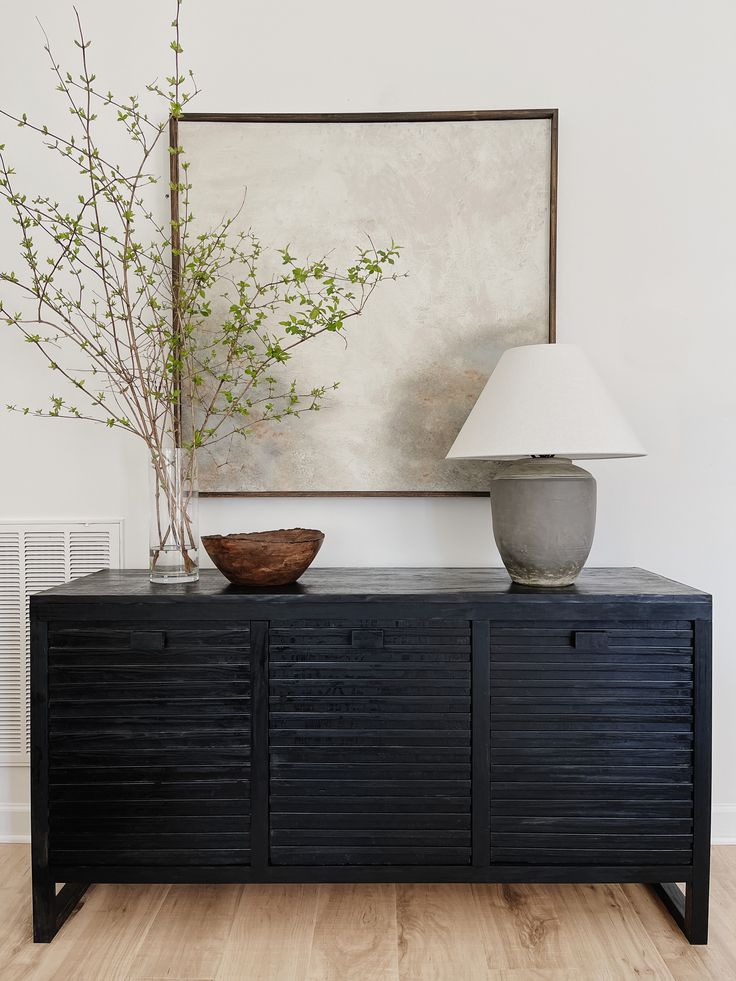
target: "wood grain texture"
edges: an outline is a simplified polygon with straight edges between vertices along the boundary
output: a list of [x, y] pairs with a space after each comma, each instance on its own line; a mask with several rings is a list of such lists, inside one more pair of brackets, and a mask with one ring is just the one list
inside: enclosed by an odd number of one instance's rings
[[0, 976], [5, 981], [129, 981], [142, 977], [212, 981], [342, 981], [348, 978], [385, 979], [441, 978], [450, 981], [584, 981], [643, 977], [683, 981], [725, 981], [736, 976], [736, 845], [713, 848], [713, 904], [709, 947], [691, 947], [648, 887], [637, 885], [606, 886], [542, 885], [403, 885], [344, 886], [284, 885], [193, 887], [95, 885], [86, 893], [84, 910], [70, 918], [50, 946], [31, 943], [30, 859], [28, 845], [0, 845]]
[[[467, 621], [330, 621], [286, 621], [270, 630], [270, 855], [273, 865], [353, 865], [392, 864], [468, 865], [471, 858], [471, 803], [470, 790], [471, 744], [470, 709], [471, 634]], [[437, 709], [437, 697], [449, 695], [466, 725], [448, 730], [441, 720], [428, 724], [423, 717]], [[330, 811], [321, 806], [325, 779], [340, 786]], [[300, 728], [315, 714], [323, 717], [319, 728]], [[352, 810], [345, 812], [339, 798], [349, 801]], [[402, 714], [396, 719], [397, 700]]]
[[[49, 864], [109, 865], [111, 852], [121, 864], [163, 864], [166, 852], [185, 864], [248, 862], [250, 851], [250, 630], [247, 624], [237, 628], [193, 630], [181, 628], [175, 619], [153, 631], [64, 622], [54, 624], [49, 631], [48, 656]], [[242, 708], [223, 725], [221, 699], [229, 698]], [[199, 772], [210, 798], [191, 792], [191, 773]], [[200, 712], [209, 703], [209, 715], [191, 715], [195, 705]]]
[[24, 981], [31, 978], [35, 981], [53, 981], [58, 978], [73, 978], [77, 981], [125, 981], [169, 890], [167, 885], [121, 886], [99, 885], [85, 897], [82, 908], [68, 921], [66, 930], [56, 938], [54, 943], [45, 948], [39, 946], [21, 951], [2, 975], [4, 981]]
[[497, 970], [524, 969], [559, 969], [565, 964], [560, 951], [559, 927], [555, 901], [559, 896], [558, 891], [539, 886], [495, 885], [481, 885], [473, 886], [473, 896], [481, 917], [482, 927], [481, 937], [485, 947], [489, 969]]
[[253, 884], [244, 887], [215, 981], [242, 981], [245, 971], [250, 972], [250, 976], [265, 981], [293, 981], [307, 976], [317, 916], [318, 886], [297, 884], [259, 885]]
[[[430, 885], [405, 884], [397, 886], [397, 914], [400, 981], [444, 981], [451, 978], [472, 980], [485, 977], [487, 969], [487, 953], [479, 938], [483, 938], [482, 917], [471, 890], [462, 884], [448, 885], [441, 889]], [[457, 949], [463, 949], [464, 955], [461, 961], [457, 958]]]
[[45, 612], [49, 603], [58, 598], [89, 602], [93, 596], [102, 599], [107, 597], [144, 599], [157, 605], [169, 603], [173, 597], [195, 602], [215, 595], [243, 606], [247, 601], [299, 603], [326, 597], [352, 596], [375, 602], [375, 597], [454, 597], [458, 604], [473, 596], [488, 597], [513, 596], [518, 604], [519, 597], [547, 599], [547, 607], [567, 602], [571, 597], [592, 596], [599, 597], [640, 596], [651, 603], [659, 597], [696, 597], [707, 607], [710, 597], [696, 589], [638, 568], [585, 568], [574, 586], [554, 590], [513, 585], [503, 568], [318, 568], [308, 570], [297, 585], [253, 590], [232, 587], [217, 570], [201, 569], [199, 582], [180, 586], [158, 586], [151, 583], [145, 570], [106, 570], [45, 591], [31, 598], [32, 609], [39, 614]]
[[332, 884], [319, 886], [316, 920], [308, 968], [304, 981], [331, 981], [338, 978], [342, 981], [398, 981], [398, 951], [396, 909], [396, 887], [392, 885], [376, 885]]
[[148, 981], [152, 979], [171, 978], [180, 981], [197, 981], [214, 978], [220, 966], [241, 896], [243, 887], [236, 885], [214, 885], [200, 884], [171, 886], [146, 935], [146, 942], [133, 961], [127, 976], [132, 981]]
[[[612, 864], [691, 864], [693, 847], [694, 634], [687, 624], [616, 623], [577, 631], [574, 624], [494, 625], [490, 641], [491, 689], [491, 862], [574, 862], [587, 859]], [[641, 801], [638, 790], [643, 784], [664, 790], [659, 801], [653, 794], [638, 814], [626, 811], [626, 801]], [[640, 724], [663, 720], [679, 727], [670, 731], [643, 730]], [[589, 790], [605, 794], [608, 787], [609, 799], [590, 800]], [[546, 723], [563, 720], [566, 728], [551, 731]], [[591, 721], [606, 721], [595, 734], [590, 732]]]
[[271, 531], [202, 536], [202, 542], [211, 559], [226, 578], [235, 585], [256, 586], [284, 585], [294, 583], [314, 560], [324, 540], [324, 533], [318, 530], [297, 528]]

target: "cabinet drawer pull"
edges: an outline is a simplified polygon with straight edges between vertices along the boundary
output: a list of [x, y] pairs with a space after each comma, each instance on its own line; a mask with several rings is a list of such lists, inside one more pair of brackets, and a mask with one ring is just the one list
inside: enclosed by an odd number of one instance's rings
[[362, 629], [353, 629], [351, 633], [351, 643], [354, 648], [363, 649], [378, 649], [383, 647], [384, 639], [384, 631], [381, 629], [375, 629], [366, 628]]
[[607, 651], [609, 647], [609, 642], [608, 633], [602, 630], [592, 631], [586, 631], [581, 630], [573, 632], [573, 646], [578, 650], [595, 652], [596, 651]]
[[162, 650], [165, 646], [166, 634], [162, 631], [132, 631], [130, 637], [130, 644], [131, 648], [136, 648], [140, 650]]

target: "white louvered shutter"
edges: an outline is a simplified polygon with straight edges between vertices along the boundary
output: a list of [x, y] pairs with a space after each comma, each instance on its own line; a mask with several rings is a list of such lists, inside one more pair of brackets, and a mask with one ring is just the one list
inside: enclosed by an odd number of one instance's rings
[[0, 523], [0, 763], [27, 763], [30, 746], [30, 638], [28, 626], [28, 607], [30, 597], [38, 592], [107, 567], [120, 567], [122, 522], [87, 522], [83, 523], [33, 522], [20, 524]]
[[22, 585], [21, 541], [18, 532], [0, 528], [0, 756], [22, 754], [25, 749], [25, 714], [23, 710], [25, 693], [21, 650], [25, 656], [24, 605]]

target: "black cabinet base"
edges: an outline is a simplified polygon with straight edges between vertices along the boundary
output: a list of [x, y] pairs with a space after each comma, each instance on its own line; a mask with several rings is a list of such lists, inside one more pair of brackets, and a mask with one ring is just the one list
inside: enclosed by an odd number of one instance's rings
[[[664, 867], [632, 868], [618, 867], [536, 867], [500, 866], [491, 868], [473, 867], [271, 867], [260, 871], [239, 866], [185, 867], [107, 867], [103, 872], [99, 868], [53, 869], [53, 881], [46, 872], [34, 873], [34, 942], [50, 942], [81, 899], [90, 882], [123, 883], [349, 883], [521, 883], [634, 883], [649, 884], [668, 910], [690, 944], [706, 944], [708, 931], [708, 879], [694, 881], [692, 868]], [[56, 895], [54, 881], [65, 881], [72, 878], [87, 879], [84, 883], [69, 883]], [[677, 882], [685, 882], [685, 893], [678, 887]]]
[[33, 869], [33, 934], [35, 943], [49, 943], [79, 904], [90, 883], [86, 882], [66, 882], [57, 894], [56, 889], [56, 882], [42, 870]]
[[654, 890], [690, 943], [694, 945], [705, 945], [708, 941], [708, 883], [698, 885], [694, 882], [687, 883], [684, 893], [675, 882], [653, 883]]

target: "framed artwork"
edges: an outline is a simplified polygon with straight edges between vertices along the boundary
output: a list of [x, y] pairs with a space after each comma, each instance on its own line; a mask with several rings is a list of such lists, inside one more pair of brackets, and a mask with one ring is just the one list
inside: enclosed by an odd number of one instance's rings
[[321, 411], [262, 428], [251, 437], [226, 440], [201, 454], [200, 493], [212, 496], [366, 496], [487, 495], [492, 463], [445, 460], [445, 455], [502, 352], [509, 347], [555, 340], [557, 110], [534, 110], [371, 114], [287, 115], [184, 114], [172, 127], [172, 141], [183, 148], [192, 186], [191, 205], [196, 218], [211, 225], [242, 207], [237, 227], [258, 234], [266, 261], [287, 244], [296, 255], [318, 257], [329, 252], [336, 265], [350, 264], [356, 244], [397, 242], [402, 248], [398, 270], [409, 275], [376, 291], [364, 314], [341, 335], [329, 334], [298, 350], [284, 370], [307, 387], [341, 382]]

